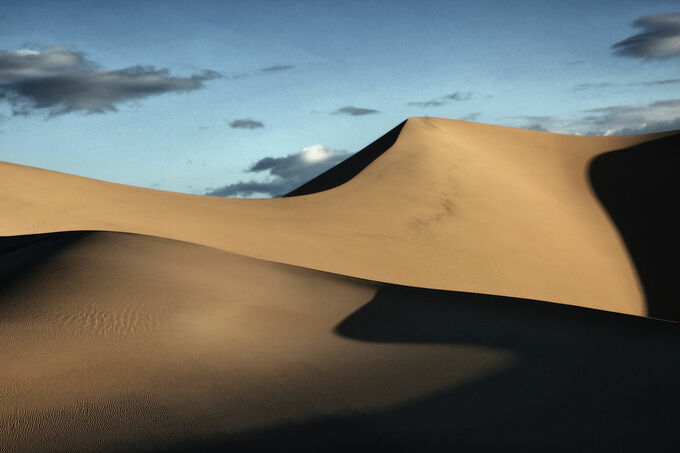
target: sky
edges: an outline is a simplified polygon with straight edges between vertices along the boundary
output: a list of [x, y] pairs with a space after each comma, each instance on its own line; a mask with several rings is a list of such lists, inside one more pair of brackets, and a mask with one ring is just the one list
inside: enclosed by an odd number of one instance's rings
[[150, 1], [59, 1], [3, 0], [0, 4], [0, 160], [55, 170], [114, 182], [195, 194], [262, 197], [282, 195], [348, 157], [410, 116], [433, 116], [564, 133], [591, 135], [631, 134], [680, 129], [680, 6], [676, 0], [528, 1], [483, 0], [355, 1], [296, 0]]

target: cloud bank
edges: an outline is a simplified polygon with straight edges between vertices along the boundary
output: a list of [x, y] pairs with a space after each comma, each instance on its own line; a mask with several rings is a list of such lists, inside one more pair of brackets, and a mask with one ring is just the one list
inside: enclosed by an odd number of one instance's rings
[[590, 130], [585, 132], [590, 135], [624, 135], [650, 133], [680, 129], [680, 99], [672, 99], [654, 102], [648, 105], [640, 106], [613, 106], [587, 110], [588, 115], [580, 121], [590, 125]]
[[251, 180], [243, 181], [207, 191], [206, 195], [227, 197], [242, 196], [246, 197], [258, 194], [274, 197], [283, 195], [289, 192], [310, 180], [349, 157], [349, 153], [342, 150], [335, 150], [320, 144], [303, 147], [299, 152], [282, 157], [266, 157], [260, 160], [250, 167], [246, 172], [253, 173], [269, 172], [269, 178], [264, 181]]
[[210, 69], [188, 77], [171, 77], [167, 69], [157, 69], [152, 66], [137, 65], [117, 70], [102, 70], [82, 53], [60, 48], [47, 48], [40, 51], [29, 50], [7, 51], [0, 51], [0, 99], [9, 103], [15, 115], [24, 115], [36, 111], [44, 111], [53, 116], [79, 111], [90, 113], [116, 112], [118, 104], [165, 93], [193, 91], [203, 87], [203, 82], [221, 77], [219, 73]]
[[633, 26], [642, 29], [643, 31], [626, 39], [616, 43], [611, 47], [615, 54], [619, 56], [646, 59], [666, 59], [680, 55], [680, 12], [673, 12], [642, 17], [633, 22]]
[[517, 117], [525, 122], [518, 127], [535, 130], [585, 135], [600, 135], [604, 136], [617, 135], [626, 135], [652, 133], [680, 129], [680, 99], [670, 99], [657, 101], [646, 105], [617, 105], [585, 110], [580, 117], [568, 119], [551, 116], [523, 116]]

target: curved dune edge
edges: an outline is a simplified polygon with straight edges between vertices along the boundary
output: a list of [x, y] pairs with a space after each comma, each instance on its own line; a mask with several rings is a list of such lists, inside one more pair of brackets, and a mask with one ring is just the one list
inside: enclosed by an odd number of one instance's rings
[[129, 232], [196, 243], [243, 255], [375, 281], [427, 288], [499, 295], [549, 301], [643, 316], [648, 312], [638, 278], [619, 233], [591, 189], [587, 176], [588, 163], [597, 155], [673, 134], [618, 137], [581, 137], [545, 133], [443, 119], [414, 118], [408, 119], [394, 145], [348, 182], [324, 192], [291, 198], [246, 200], [187, 195], [126, 186], [12, 164], [0, 164], [0, 233], [5, 236], [71, 230], [96, 230]]
[[353, 178], [390, 148], [392, 147], [398, 138], [406, 122], [404, 121], [382, 136], [364, 148], [342, 162], [309, 181], [284, 195], [284, 197], [291, 197], [311, 194], [332, 189], [346, 183]]
[[376, 411], [490, 374], [512, 362], [513, 354], [483, 346], [385, 345], [356, 341], [333, 333], [338, 323], [372, 299], [382, 285], [259, 260], [189, 243], [145, 236], [116, 233], [77, 232], [45, 235], [0, 254], [0, 345], [0, 451], [112, 451], [166, 448], [175, 443], [219, 434], [227, 438], [273, 426], [353, 413]]
[[49, 234], [15, 244], [0, 254], [0, 427], [0, 451], [264, 451], [279, 448], [308, 451], [375, 446], [438, 452], [452, 447], [475, 450], [530, 445], [548, 451], [588, 446], [596, 450], [640, 450], [650, 446], [673, 445], [678, 439], [671, 425], [678, 413], [680, 361], [670, 352], [680, 346], [680, 334], [674, 324], [605, 312], [525, 300], [385, 285], [249, 258], [194, 244], [133, 234], [94, 232]]

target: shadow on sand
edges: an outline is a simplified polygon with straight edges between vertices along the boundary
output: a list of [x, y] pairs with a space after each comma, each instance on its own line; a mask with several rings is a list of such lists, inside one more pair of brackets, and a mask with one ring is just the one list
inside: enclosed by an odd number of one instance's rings
[[[201, 449], [207, 451], [337, 451], [341, 450], [456, 451], [518, 450], [529, 451], [618, 451], [671, 449], [680, 439], [676, 426], [680, 415], [680, 328], [674, 323], [549, 303], [505, 297], [421, 289], [386, 285], [371, 301], [339, 324], [336, 333], [349, 339], [386, 343], [430, 343], [464, 345], [483, 345], [513, 351], [520, 359], [512, 368], [486, 378], [386, 410], [344, 417], [328, 418], [306, 424], [286, 426], [229, 439], [215, 439], [192, 442], [174, 451]], [[485, 361], [484, 351], [472, 360]]]
[[358, 152], [354, 154], [342, 162], [299, 187], [284, 195], [284, 197], [290, 197], [310, 194], [328, 190], [341, 185], [347, 182], [359, 173], [392, 146], [396, 141], [406, 122], [405, 120], [391, 130]]
[[632, 258], [643, 286], [650, 316], [663, 319], [680, 320], [680, 302], [677, 295], [677, 261], [680, 254], [680, 212], [680, 133], [624, 149], [603, 153], [591, 162], [589, 173], [592, 187], [619, 230]]
[[62, 232], [0, 237], [0, 287], [5, 287], [17, 279], [28, 270], [39, 265], [64, 248], [70, 246], [90, 233], [78, 230], [72, 232]]

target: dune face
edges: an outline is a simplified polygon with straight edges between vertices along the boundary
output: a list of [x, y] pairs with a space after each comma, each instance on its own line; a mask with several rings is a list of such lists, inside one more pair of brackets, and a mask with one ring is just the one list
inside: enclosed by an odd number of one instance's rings
[[649, 315], [658, 318], [680, 320], [680, 306], [677, 302], [675, 283], [675, 262], [680, 250], [677, 232], [680, 231], [677, 209], [680, 204], [680, 186], [677, 171], [680, 167], [680, 141], [676, 135], [645, 142], [629, 148], [601, 154], [591, 161], [589, 172], [593, 188], [617, 226], [631, 255], [644, 288]]
[[412, 118], [336, 167], [279, 199], [224, 199], [143, 189], [0, 162], [0, 451], [324, 451], [373, 448], [426, 451], [534, 450], [549, 451], [631, 451], [667, 449], [679, 441], [675, 427], [680, 411], [680, 361], [674, 352], [680, 345], [678, 325], [649, 317], [680, 320], [674, 297], [672, 261], [677, 254], [675, 207], [679, 205], [676, 172], [680, 136], [678, 132], [624, 137], [576, 137], [431, 118]]
[[339, 186], [347, 182], [353, 178], [391, 147], [392, 147], [398, 138], [406, 122], [404, 121], [384, 135], [347, 159], [287, 194], [284, 197], [288, 197], [306, 195], [325, 191]]
[[588, 174], [589, 163], [598, 155], [650, 141], [670, 134], [621, 137], [584, 137], [560, 135], [433, 118], [411, 118], [406, 122], [394, 144], [349, 181], [327, 191], [282, 199], [242, 200], [177, 194], [125, 186], [10, 164], [0, 165], [0, 211], [0, 235], [14, 235], [71, 230], [102, 230], [139, 233], [196, 243], [252, 257], [376, 281], [422, 287], [528, 298], [641, 315], [647, 312], [643, 291], [623, 239], [592, 189]]
[[448, 345], [430, 346], [361, 342], [334, 334], [336, 324], [372, 299], [380, 285], [314, 271], [242, 257], [209, 248], [169, 240], [116, 233], [77, 233], [69, 235], [50, 235], [1, 256], [3, 265], [25, 261], [11, 276], [4, 275], [0, 303], [2, 309], [0, 363], [0, 445], [7, 451], [87, 451], [169, 447], [197, 436], [230, 435], [331, 416], [338, 417], [391, 407], [400, 401], [417, 398], [498, 370], [513, 361], [513, 353], [486, 346]]

